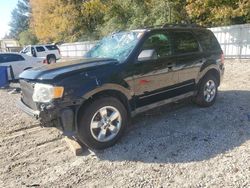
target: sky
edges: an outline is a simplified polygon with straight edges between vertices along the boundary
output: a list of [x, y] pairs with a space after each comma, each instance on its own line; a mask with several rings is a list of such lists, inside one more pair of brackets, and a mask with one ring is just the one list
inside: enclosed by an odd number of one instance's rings
[[15, 8], [18, 1], [19, 0], [0, 0], [0, 39], [4, 37], [7, 32], [8, 35], [9, 31], [9, 28], [10, 30], [9, 26], [8, 26], [11, 19], [11, 13], [14, 8]]

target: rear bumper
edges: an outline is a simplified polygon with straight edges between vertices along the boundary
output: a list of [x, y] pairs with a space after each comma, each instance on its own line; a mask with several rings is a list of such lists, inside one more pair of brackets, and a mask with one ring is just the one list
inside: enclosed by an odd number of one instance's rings
[[223, 63], [220, 67], [220, 83], [223, 81], [225, 69], [225, 67]]
[[29, 107], [21, 100], [17, 102], [17, 107], [30, 116], [34, 118], [39, 121], [41, 126], [46, 127], [56, 127], [63, 131], [64, 135], [70, 136], [74, 136], [76, 134], [75, 117], [75, 113], [74, 109], [68, 107], [62, 108], [57, 108], [47, 109], [43, 111], [40, 111], [34, 110]]

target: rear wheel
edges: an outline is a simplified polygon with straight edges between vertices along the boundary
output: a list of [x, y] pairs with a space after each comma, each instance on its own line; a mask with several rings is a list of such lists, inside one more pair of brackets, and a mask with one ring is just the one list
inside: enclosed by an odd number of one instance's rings
[[49, 55], [47, 58], [48, 65], [49, 64], [57, 63], [56, 62], [56, 57], [53, 55]]
[[194, 100], [196, 104], [197, 104], [202, 107], [208, 107], [214, 104], [215, 101], [217, 96], [218, 88], [218, 81], [214, 75], [208, 74], [202, 80], [200, 84], [198, 89], [198, 93]]
[[92, 103], [88, 105], [82, 110], [80, 111], [78, 121], [78, 136], [80, 141], [81, 141], [89, 147], [93, 149], [103, 149], [111, 146], [115, 144], [119, 139], [122, 135], [127, 125], [127, 112], [124, 106], [118, 99], [111, 97], [105, 97], [96, 100]]

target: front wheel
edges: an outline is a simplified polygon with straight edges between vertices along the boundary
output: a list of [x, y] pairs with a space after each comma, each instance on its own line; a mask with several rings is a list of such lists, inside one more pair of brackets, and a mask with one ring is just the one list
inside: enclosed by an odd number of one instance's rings
[[217, 96], [218, 88], [218, 80], [213, 75], [209, 74], [210, 75], [205, 76], [202, 80], [199, 86], [197, 95], [194, 100], [196, 104], [197, 104], [202, 107], [208, 107], [214, 104], [215, 101]]
[[79, 112], [78, 123], [78, 134], [79, 140], [86, 144], [89, 148], [96, 149], [103, 149], [111, 146], [115, 144], [119, 139], [122, 135], [127, 125], [127, 120], [128, 118], [127, 111], [122, 103], [118, 99], [111, 97], [104, 97], [96, 100], [86, 106]]

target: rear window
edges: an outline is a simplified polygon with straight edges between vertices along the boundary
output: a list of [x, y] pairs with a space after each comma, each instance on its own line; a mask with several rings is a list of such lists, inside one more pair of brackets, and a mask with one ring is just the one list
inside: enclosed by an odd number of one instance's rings
[[37, 48], [36, 46], [36, 51], [38, 52], [42, 52], [45, 51], [44, 47], [40, 46], [38, 46]]
[[58, 50], [58, 47], [55, 45], [48, 45], [45, 47], [49, 50]]
[[206, 51], [222, 50], [221, 49], [221, 48], [216, 38], [212, 32], [207, 30], [198, 30], [193, 32], [195, 33], [195, 34], [199, 40], [203, 50]]
[[177, 54], [181, 54], [190, 53], [199, 52], [199, 45], [197, 41], [191, 32], [174, 32], [173, 34], [172, 32], [173, 39], [173, 43], [174, 53]]

